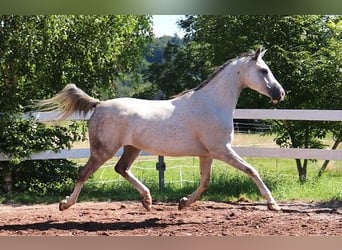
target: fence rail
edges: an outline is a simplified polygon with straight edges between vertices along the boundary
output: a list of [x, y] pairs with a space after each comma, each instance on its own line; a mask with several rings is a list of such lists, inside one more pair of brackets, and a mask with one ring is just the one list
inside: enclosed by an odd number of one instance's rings
[[281, 110], [273, 109], [236, 109], [234, 116], [235, 119], [258, 119], [291, 120], [299, 120], [320, 121], [342, 121], [342, 110], [293, 110], [285, 109]]
[[[263, 119], [299, 120], [322, 121], [342, 121], [342, 110], [293, 110], [249, 109], [237, 109], [234, 115], [234, 119]], [[250, 147], [235, 147], [235, 149], [240, 156], [282, 158], [297, 159], [337, 160], [342, 160], [342, 154], [341, 150], [315, 149], [285, 148], [272, 148]], [[73, 148], [68, 150], [61, 150], [60, 152], [46, 151], [34, 153], [26, 160], [58, 159], [67, 158], [65, 159], [88, 158], [90, 154], [89, 148]], [[59, 115], [55, 112], [39, 112], [31, 114], [31, 115], [38, 120], [44, 122], [54, 121], [52, 120]], [[90, 113], [84, 117], [84, 116], [77, 114], [72, 115], [68, 120], [88, 120], [92, 114]], [[0, 161], [7, 161], [10, 159], [0, 152]], [[116, 156], [120, 156], [122, 153], [122, 149], [117, 152]], [[142, 155], [149, 155], [149, 152], [142, 152]]]

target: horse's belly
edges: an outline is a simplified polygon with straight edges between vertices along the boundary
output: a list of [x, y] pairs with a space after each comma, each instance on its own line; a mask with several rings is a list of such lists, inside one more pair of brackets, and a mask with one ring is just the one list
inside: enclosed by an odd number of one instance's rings
[[157, 143], [143, 144], [135, 145], [135, 146], [151, 154], [157, 155], [172, 156], [176, 157], [177, 156], [195, 156], [208, 155], [208, 151], [204, 148], [199, 145], [195, 144], [194, 143], [192, 147], [187, 147], [183, 145], [179, 145], [178, 143], [174, 142], [161, 142]]
[[161, 141], [163, 142], [146, 144], [136, 145], [144, 151], [148, 152], [155, 155], [174, 156], [197, 156], [206, 155], [209, 153], [208, 152], [205, 148], [198, 144], [192, 144], [192, 146], [189, 146], [183, 145], [173, 141]]
[[141, 127], [136, 129], [135, 130], [125, 144], [130, 144], [134, 146], [150, 153], [158, 155], [173, 156], [190, 156], [205, 155], [208, 153], [206, 149], [198, 139], [193, 133], [193, 131], [190, 131], [184, 128], [180, 128], [179, 126], [161, 126], [162, 130], [158, 125], [158, 129], [151, 124], [151, 125], [144, 128]]

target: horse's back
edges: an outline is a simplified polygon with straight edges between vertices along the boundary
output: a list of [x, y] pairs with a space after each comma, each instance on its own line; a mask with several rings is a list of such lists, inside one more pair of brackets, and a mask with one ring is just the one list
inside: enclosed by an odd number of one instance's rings
[[89, 129], [90, 137], [99, 137], [107, 143], [112, 145], [116, 143], [123, 145], [131, 145], [151, 153], [175, 156], [193, 154], [191, 155], [206, 154], [205, 148], [199, 143], [194, 122], [192, 122], [192, 117], [189, 116], [189, 112], [184, 105], [179, 105], [172, 100], [158, 101], [154, 101], [130, 98], [119, 98], [102, 102], [97, 106], [89, 122]]

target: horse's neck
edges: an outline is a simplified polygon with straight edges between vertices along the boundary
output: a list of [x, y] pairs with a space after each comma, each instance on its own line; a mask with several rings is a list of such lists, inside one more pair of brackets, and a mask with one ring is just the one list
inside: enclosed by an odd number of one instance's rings
[[228, 110], [234, 111], [240, 94], [242, 89], [242, 85], [239, 79], [239, 72], [237, 64], [232, 63], [228, 65], [216, 76], [202, 89], [198, 91], [198, 94], [214, 102]]

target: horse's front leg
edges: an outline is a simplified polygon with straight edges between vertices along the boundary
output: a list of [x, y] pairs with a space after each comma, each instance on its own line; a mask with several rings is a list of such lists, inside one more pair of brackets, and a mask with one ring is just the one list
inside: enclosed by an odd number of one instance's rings
[[213, 159], [210, 157], [200, 157], [200, 171], [201, 179], [199, 187], [193, 192], [190, 196], [181, 198], [178, 205], [178, 209], [180, 210], [190, 205], [197, 200], [198, 200], [201, 195], [208, 187], [210, 183], [211, 166], [212, 164]]
[[261, 178], [257, 170], [252, 166], [245, 161], [232, 149], [230, 145], [228, 145], [223, 149], [225, 150], [218, 150], [215, 154], [215, 158], [224, 162], [234, 167], [235, 168], [244, 172], [250, 176], [256, 184], [263, 198], [267, 199], [267, 206], [269, 210], [277, 211], [281, 209], [274, 199], [270, 191], [264, 183]]
[[145, 208], [149, 211], [150, 211], [152, 204], [152, 198], [150, 194], [150, 190], [140, 181], [137, 179], [129, 169], [131, 166], [133, 162], [139, 155], [141, 150], [132, 146], [128, 146], [130, 145], [124, 147], [124, 149], [123, 153], [121, 157], [115, 166], [115, 171], [121, 175], [131, 183], [137, 190], [140, 194], [142, 203]]

